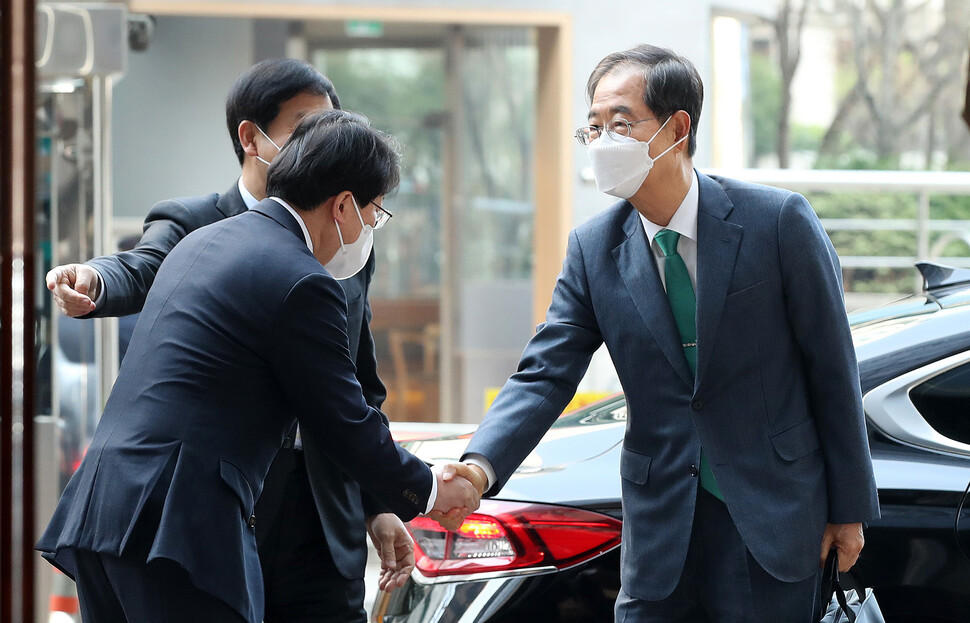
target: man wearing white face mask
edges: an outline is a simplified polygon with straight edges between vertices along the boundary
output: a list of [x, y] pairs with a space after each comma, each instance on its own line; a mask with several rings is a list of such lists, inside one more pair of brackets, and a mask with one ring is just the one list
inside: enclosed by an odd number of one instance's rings
[[[371, 128], [365, 118], [341, 110], [306, 116], [268, 170], [266, 199], [244, 214], [197, 229], [175, 247], [160, 268], [136, 326], [127, 355], [85, 458], [69, 483], [38, 546], [48, 560], [76, 579], [85, 623], [260, 623], [264, 620], [263, 581], [257, 552], [254, 505], [270, 466], [294, 418], [301, 423], [308, 471], [326, 456], [403, 521], [434, 509], [459, 522], [478, 506], [479, 495], [464, 477], [444, 478], [441, 468], [433, 470], [395, 443], [380, 412], [366, 404], [348, 347], [346, 299], [339, 284], [325, 268], [342, 250], [350, 251], [378, 222], [376, 203], [398, 184], [398, 155], [390, 138]], [[310, 485], [322, 512], [330, 495], [328, 483], [311, 478]]]
[[844, 571], [854, 564], [863, 546], [862, 522], [878, 517], [878, 505], [861, 404], [858, 371], [843, 304], [839, 261], [808, 201], [796, 193], [703, 175], [692, 166], [704, 88], [693, 64], [668, 50], [645, 45], [604, 58], [587, 83], [588, 121], [575, 135], [588, 150], [598, 189], [622, 200], [570, 233], [567, 254], [545, 322], [527, 346], [516, 372], [500, 393], [468, 446], [464, 460], [473, 466], [481, 492], [495, 495], [567, 405], [598, 346], [607, 345], [626, 395], [629, 417], [620, 459], [623, 504], [622, 587], [615, 609], [617, 622], [813, 622], [820, 563], [835, 546]]
[[[265, 583], [266, 623], [364, 623], [366, 616], [363, 606], [367, 532], [381, 555], [384, 570], [379, 587], [392, 590], [408, 578], [414, 563], [411, 539], [401, 522], [332, 463], [322, 459], [308, 471], [304, 452], [295, 428], [283, 441], [256, 506], [256, 535]], [[161, 201], [148, 212], [142, 237], [134, 250], [52, 269], [46, 278], [55, 301], [67, 316], [88, 318], [126, 315], [140, 311], [164, 257], [190, 232], [216, 221], [242, 214], [265, 198], [267, 170], [301, 119], [312, 113], [341, 107], [333, 84], [310, 64], [292, 59], [269, 59], [251, 67], [238, 77], [226, 99], [226, 125], [242, 174], [225, 193]], [[387, 394], [378, 374], [374, 343], [369, 327], [371, 313], [367, 295], [375, 266], [374, 257], [338, 253], [328, 266], [339, 280], [347, 302], [347, 336], [358, 379], [368, 405], [380, 409]], [[312, 478], [327, 485], [328, 498], [315, 500], [308, 481]]]

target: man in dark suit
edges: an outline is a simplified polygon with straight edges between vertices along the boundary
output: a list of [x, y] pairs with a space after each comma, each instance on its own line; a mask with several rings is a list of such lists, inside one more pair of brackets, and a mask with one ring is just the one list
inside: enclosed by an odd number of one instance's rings
[[[403, 525], [326, 458], [312, 472], [328, 493], [326, 500], [313, 500], [303, 451], [291, 433], [284, 442], [257, 502], [257, 540], [266, 586], [266, 622], [364, 622], [364, 572], [366, 561], [365, 524], [380, 554], [383, 567], [381, 588], [392, 589], [404, 582], [413, 568], [413, 547]], [[265, 198], [266, 169], [302, 117], [313, 112], [341, 107], [332, 83], [309, 64], [291, 59], [273, 59], [257, 64], [238, 77], [227, 98], [226, 117], [232, 144], [243, 170], [240, 179], [224, 193], [164, 201], [153, 207], [145, 220], [144, 233], [134, 250], [94, 259], [89, 262], [56, 267], [47, 274], [47, 284], [66, 315], [80, 318], [122, 316], [140, 311], [163, 259], [184, 236], [200, 227], [244, 212]], [[348, 341], [366, 403], [379, 410], [387, 393], [378, 376], [374, 344], [369, 328], [368, 290], [374, 270], [373, 254], [364, 269], [355, 276], [339, 281], [348, 302]]]
[[570, 400], [596, 349], [606, 343], [630, 408], [620, 464], [623, 504], [622, 589], [616, 604], [616, 621], [811, 622], [820, 563], [834, 544], [843, 570], [854, 564], [863, 546], [862, 523], [879, 515], [862, 409], [857, 367], [843, 303], [840, 267], [836, 253], [806, 199], [794, 193], [701, 174], [691, 164], [704, 89], [693, 64], [665, 49], [643, 46], [605, 57], [588, 80], [589, 121], [576, 136], [587, 147], [598, 188], [622, 200], [571, 232], [566, 258], [546, 318], [524, 352], [518, 371], [506, 384], [468, 446], [465, 460], [479, 466], [479, 487], [493, 494], [502, 487]]
[[[268, 198], [246, 213], [193, 231], [167, 255], [145, 303], [127, 354], [84, 461], [68, 485], [37, 548], [76, 581], [85, 622], [260, 622], [263, 617], [263, 584], [256, 550], [254, 505], [271, 462], [295, 418], [299, 420], [309, 465], [323, 453], [376, 497], [382, 506], [405, 520], [433, 509], [463, 516], [478, 506], [477, 491], [463, 478], [444, 479], [394, 442], [380, 412], [365, 404], [347, 341], [346, 297], [332, 274], [355, 273], [367, 260], [374, 230], [384, 223], [379, 202], [398, 182], [398, 156], [387, 138], [351, 112], [332, 111], [304, 118], [267, 173]], [[309, 481], [318, 500], [329, 494], [313, 477]]]

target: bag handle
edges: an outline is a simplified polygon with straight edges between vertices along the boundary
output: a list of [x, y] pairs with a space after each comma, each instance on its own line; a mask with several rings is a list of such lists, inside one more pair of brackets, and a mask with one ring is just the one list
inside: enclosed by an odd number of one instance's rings
[[832, 547], [829, 552], [823, 572], [822, 585], [822, 613], [831, 600], [831, 596], [834, 594], [841, 609], [848, 619], [850, 623], [855, 623], [856, 619], [856, 614], [849, 608], [843, 587], [841, 586], [839, 574], [838, 556], [837, 547]]

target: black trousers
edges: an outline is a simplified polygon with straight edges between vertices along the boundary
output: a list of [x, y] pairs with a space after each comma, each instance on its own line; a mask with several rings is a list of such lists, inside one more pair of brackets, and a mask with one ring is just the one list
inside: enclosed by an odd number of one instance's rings
[[615, 606], [616, 623], [703, 623], [747, 623], [756, 621], [794, 623], [813, 623], [815, 616], [819, 580], [819, 573], [799, 582], [783, 582], [768, 574], [747, 550], [724, 503], [699, 487], [693, 530], [683, 573], [673, 593], [663, 600], [651, 602], [638, 599], [621, 590]]
[[182, 567], [173, 561], [161, 559], [146, 563], [144, 555], [116, 557], [83, 550], [74, 550], [77, 572], [76, 581], [83, 623], [246, 623], [245, 618], [219, 599], [195, 587]]
[[328, 548], [311, 490], [302, 450], [281, 449], [266, 478], [264, 488], [256, 507], [258, 552], [264, 577], [265, 601], [265, 623], [366, 623], [366, 613], [363, 607], [364, 579], [347, 579], [339, 571]]

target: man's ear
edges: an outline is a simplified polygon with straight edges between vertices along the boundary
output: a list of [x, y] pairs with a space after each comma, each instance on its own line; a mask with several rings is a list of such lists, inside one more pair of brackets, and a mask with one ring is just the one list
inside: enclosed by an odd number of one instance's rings
[[[692, 122], [689, 114], [683, 110], [679, 110], [675, 112], [671, 121], [675, 131], [675, 141], [680, 140], [689, 134]], [[685, 140], [676, 146], [675, 151], [680, 151], [687, 149], [689, 141]]]
[[237, 128], [237, 136], [245, 154], [251, 157], [256, 157], [258, 153], [255, 141], [255, 136], [257, 132], [255, 123], [249, 120], [242, 120]]
[[332, 202], [331, 206], [332, 216], [335, 220], [341, 223], [350, 215], [355, 212], [352, 197], [351, 191], [342, 191], [331, 198]]

